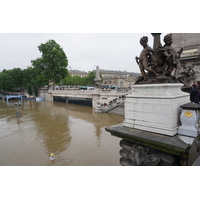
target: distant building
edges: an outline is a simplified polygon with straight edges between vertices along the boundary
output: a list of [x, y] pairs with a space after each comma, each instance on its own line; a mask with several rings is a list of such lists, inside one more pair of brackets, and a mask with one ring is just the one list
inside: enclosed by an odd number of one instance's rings
[[[139, 74], [141, 73], [128, 72], [124, 71], [123, 73], [122, 71], [106, 70], [101, 69], [99, 70], [102, 77], [102, 84], [106, 84], [119, 87], [122, 88], [127, 87], [125, 88], [132, 87], [135, 82], [136, 78], [141, 75]], [[88, 76], [88, 72], [86, 72], [78, 70], [71, 70], [69, 71], [72, 77], [73, 76], [78, 76], [83, 77]]]
[[76, 70], [70, 70], [69, 72], [71, 76], [75, 76], [84, 77], [88, 76], [88, 73], [84, 71]]
[[137, 77], [140, 76], [140, 73], [129, 72], [123, 71], [125, 72], [120, 71], [106, 70], [102, 70], [101, 68], [100, 72], [102, 76], [102, 84], [106, 84], [119, 87], [121, 88], [126, 87], [126, 88], [131, 87], [132, 87], [135, 82]]

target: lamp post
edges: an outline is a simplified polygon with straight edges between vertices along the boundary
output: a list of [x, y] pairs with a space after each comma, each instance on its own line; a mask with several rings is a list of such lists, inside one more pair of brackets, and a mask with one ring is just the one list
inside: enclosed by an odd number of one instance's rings
[[66, 97], [66, 103], [67, 115], [66, 113], [67, 117], [67, 122], [68, 120], [68, 97]]

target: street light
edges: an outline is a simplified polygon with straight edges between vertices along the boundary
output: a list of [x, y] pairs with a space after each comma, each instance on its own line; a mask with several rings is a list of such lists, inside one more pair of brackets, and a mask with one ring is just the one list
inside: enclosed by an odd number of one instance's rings
[[66, 117], [67, 120], [65, 121], [68, 121], [68, 97], [66, 97], [66, 103], [67, 115], [67, 119]]

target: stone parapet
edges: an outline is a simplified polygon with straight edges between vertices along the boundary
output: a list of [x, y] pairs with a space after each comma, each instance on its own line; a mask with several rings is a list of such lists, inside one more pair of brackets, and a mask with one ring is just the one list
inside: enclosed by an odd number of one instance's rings
[[118, 124], [110, 127], [106, 127], [105, 130], [111, 133], [111, 135], [121, 138], [125, 140], [152, 148], [165, 152], [180, 156], [181, 154], [186, 153], [189, 148], [190, 145], [182, 141], [177, 135], [172, 137], [171, 136], [163, 135], [141, 130], [128, 128], [129, 127], [124, 127], [123, 124]]

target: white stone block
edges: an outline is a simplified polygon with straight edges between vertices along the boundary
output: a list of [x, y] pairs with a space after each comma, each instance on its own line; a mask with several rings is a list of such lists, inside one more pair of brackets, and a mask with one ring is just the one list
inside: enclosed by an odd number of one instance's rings
[[125, 104], [125, 119], [122, 126], [129, 127], [138, 129], [157, 133], [172, 136], [177, 133], [177, 129], [180, 125], [180, 116], [181, 110], [180, 106], [184, 104], [189, 102], [189, 94], [182, 92], [180, 88], [181, 88], [182, 84], [178, 83], [171, 83], [166, 84], [153, 84], [135, 85], [134, 88], [135, 92], [127, 97]]

